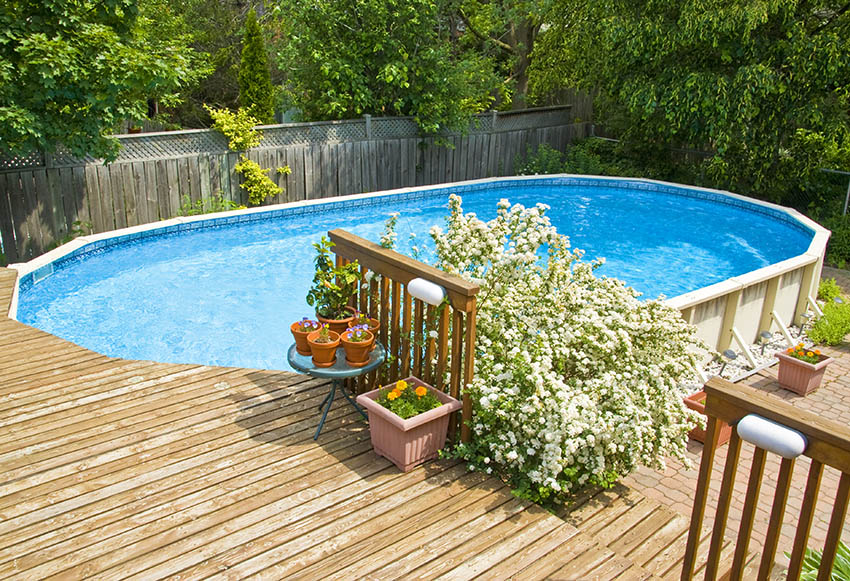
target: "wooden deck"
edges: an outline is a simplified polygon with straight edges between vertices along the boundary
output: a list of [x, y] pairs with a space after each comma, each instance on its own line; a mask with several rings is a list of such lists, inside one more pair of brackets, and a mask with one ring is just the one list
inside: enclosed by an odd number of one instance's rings
[[123, 360], [102, 356], [6, 318], [15, 272], [0, 268], [0, 576], [4, 579], [101, 579], [218, 578], [381, 579], [410, 578], [625, 579], [678, 578], [687, 534], [687, 518], [624, 487], [586, 495], [558, 516], [515, 498], [496, 478], [468, 472], [462, 463], [438, 460], [405, 475], [371, 450], [366, 423], [346, 403], [337, 402], [317, 443], [312, 439], [328, 384], [291, 373]]

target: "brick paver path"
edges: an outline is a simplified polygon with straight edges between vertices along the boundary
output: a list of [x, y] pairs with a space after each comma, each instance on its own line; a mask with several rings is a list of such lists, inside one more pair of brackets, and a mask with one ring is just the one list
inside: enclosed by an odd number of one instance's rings
[[[823, 347], [822, 351], [836, 359], [827, 369], [823, 383], [817, 391], [805, 397], [799, 396], [780, 387], [776, 381], [776, 365], [746, 379], [743, 383], [787, 402], [796, 407], [816, 413], [822, 417], [846, 425], [850, 424], [850, 335], [843, 344], [835, 348]], [[665, 471], [640, 468], [622, 482], [650, 498], [655, 499], [687, 516], [691, 513], [703, 445], [689, 439], [688, 454], [694, 465], [689, 469], [676, 459], [669, 459]], [[810, 462], [807, 457], [800, 457], [796, 463], [794, 474], [776, 559], [777, 563], [787, 566], [787, 560], [782, 553], [791, 551]], [[758, 551], [763, 542], [769, 522], [769, 514], [779, 470], [779, 457], [769, 453], [750, 545], [750, 551]], [[815, 520], [813, 524], [809, 546], [820, 549], [824, 542], [840, 474], [837, 470], [827, 467], [824, 473]], [[727, 535], [732, 539], [737, 535], [752, 458], [753, 446], [743, 443], [727, 530]], [[710, 525], [715, 513], [719, 487], [728, 446], [720, 446], [716, 455], [706, 513], [706, 525]], [[842, 540], [850, 545], [850, 522], [845, 522]]]

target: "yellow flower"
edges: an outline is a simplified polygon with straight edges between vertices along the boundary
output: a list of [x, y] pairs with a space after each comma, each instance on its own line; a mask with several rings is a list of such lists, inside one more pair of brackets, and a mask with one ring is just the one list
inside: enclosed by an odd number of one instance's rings
[[809, 351], [805, 354], [809, 357], [813, 357], [814, 355], [814, 353], [810, 351]]
[[407, 388], [408, 384], [403, 380], [399, 380], [396, 384], [396, 385], [395, 389], [399, 391], [400, 392]]
[[394, 390], [387, 395], [387, 397], [390, 401], [394, 400], [399, 397], [400, 394]]
[[418, 397], [422, 397], [427, 394], [427, 388], [423, 386], [418, 386], [415, 391], [415, 393]]

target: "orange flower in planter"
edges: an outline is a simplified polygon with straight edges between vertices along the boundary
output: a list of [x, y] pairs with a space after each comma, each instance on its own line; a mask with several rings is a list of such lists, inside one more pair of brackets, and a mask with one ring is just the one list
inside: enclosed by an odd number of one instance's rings
[[424, 386], [420, 386], [416, 388], [415, 393], [420, 398], [426, 395], [428, 392], [427, 387], [426, 389]]

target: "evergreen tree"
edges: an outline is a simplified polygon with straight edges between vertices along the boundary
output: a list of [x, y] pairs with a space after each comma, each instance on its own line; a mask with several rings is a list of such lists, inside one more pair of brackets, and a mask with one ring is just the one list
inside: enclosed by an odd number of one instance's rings
[[248, 110], [250, 114], [264, 124], [272, 123], [274, 115], [275, 91], [271, 81], [267, 54], [260, 26], [255, 12], [252, 8], [247, 14], [239, 74], [240, 93], [239, 98], [241, 107]]

